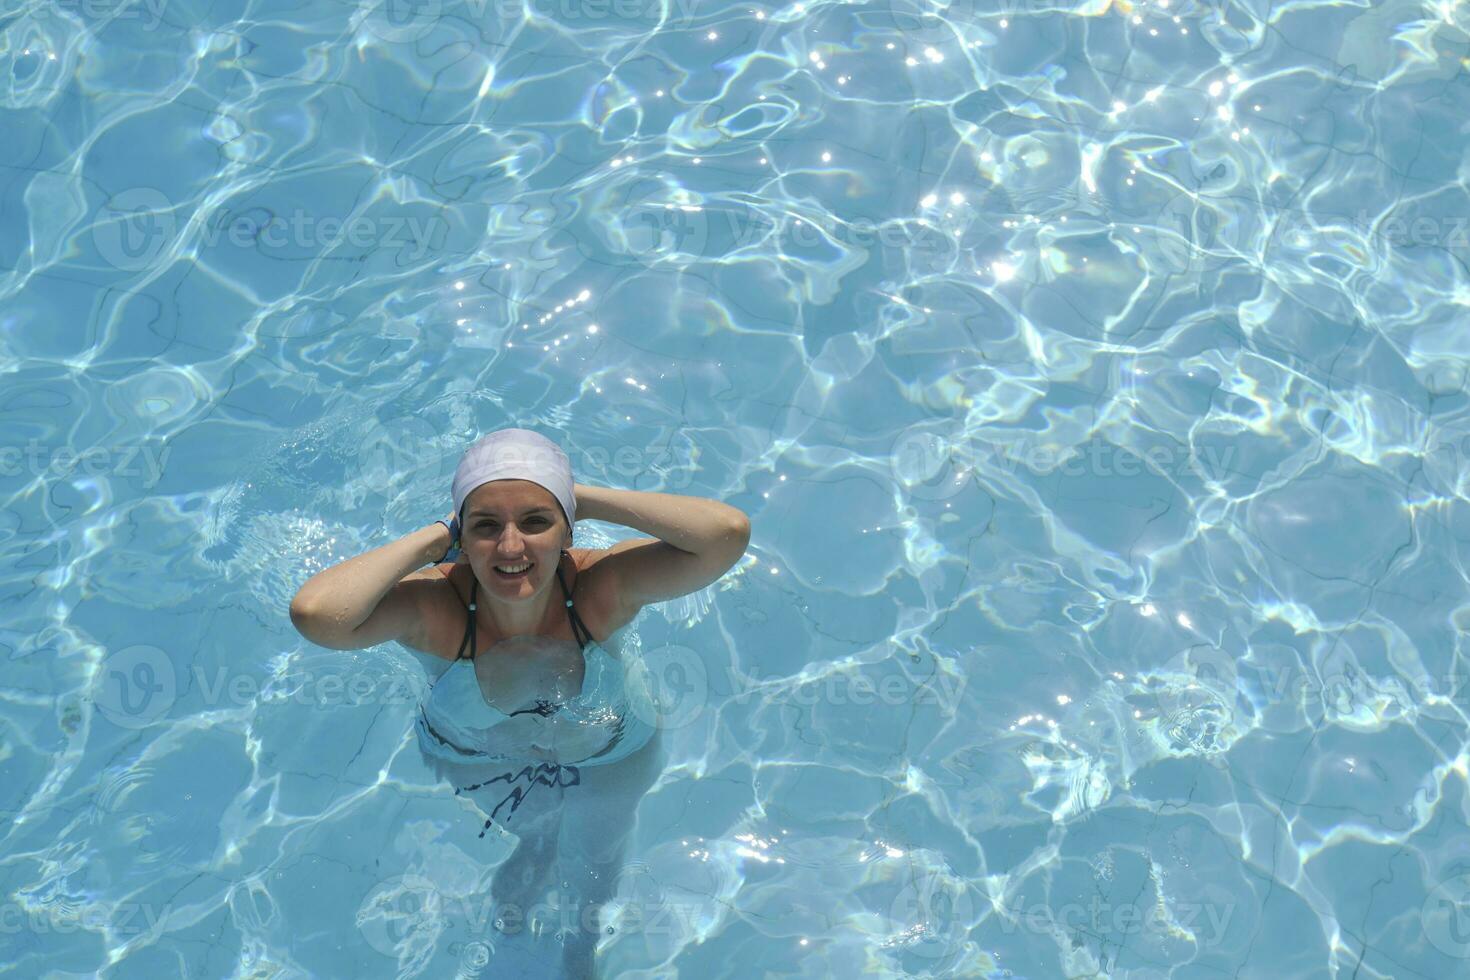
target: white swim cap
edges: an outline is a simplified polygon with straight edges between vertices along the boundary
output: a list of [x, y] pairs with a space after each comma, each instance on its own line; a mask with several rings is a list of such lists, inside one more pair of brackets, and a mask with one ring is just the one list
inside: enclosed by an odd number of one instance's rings
[[556, 443], [533, 431], [513, 428], [495, 431], [480, 438], [464, 453], [455, 473], [452, 486], [454, 513], [461, 518], [464, 501], [474, 490], [488, 482], [504, 479], [518, 479], [534, 482], [547, 490], [558, 500], [570, 529], [575, 523], [575, 483], [569, 459]]

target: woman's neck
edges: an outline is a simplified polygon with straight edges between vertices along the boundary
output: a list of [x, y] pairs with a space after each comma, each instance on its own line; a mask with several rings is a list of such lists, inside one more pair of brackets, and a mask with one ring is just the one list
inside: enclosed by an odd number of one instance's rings
[[486, 595], [483, 589], [476, 607], [479, 621], [500, 638], [538, 634], [546, 619], [552, 596], [552, 588], [546, 588], [539, 594], [521, 601], [507, 602]]

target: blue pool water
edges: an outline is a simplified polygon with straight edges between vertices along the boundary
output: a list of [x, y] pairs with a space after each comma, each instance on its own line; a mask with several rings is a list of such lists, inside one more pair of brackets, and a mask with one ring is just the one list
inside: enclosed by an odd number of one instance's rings
[[[568, 934], [594, 937], [604, 977], [1439, 978], [1470, 975], [1469, 670], [1470, 8], [1461, 0], [1251, 3], [1009, 0], [735, 3], [686, 0], [376, 1], [9, 0], [0, 10], [0, 974], [19, 977], [555, 977]], [[636, 818], [604, 904], [584, 927], [555, 879], [508, 926], [493, 883], [528, 830], [482, 831], [486, 811], [434, 771], [414, 739], [417, 708], [442, 665], [395, 645], [338, 653], [302, 641], [285, 610], [307, 576], [441, 517], [458, 453], [479, 433], [512, 424], [553, 435], [585, 484], [716, 497], [752, 515], [749, 555], [713, 588], [642, 612], [620, 660], [657, 734], [629, 790], [534, 785], [544, 816], [564, 797], [594, 845], [605, 798]], [[595, 547], [638, 532], [588, 522], [577, 543]], [[552, 878], [582, 871], [573, 846]]]

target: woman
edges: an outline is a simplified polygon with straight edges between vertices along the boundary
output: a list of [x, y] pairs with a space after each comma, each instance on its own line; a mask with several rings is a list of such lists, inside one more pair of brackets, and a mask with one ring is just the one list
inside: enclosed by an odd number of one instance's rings
[[[306, 639], [331, 649], [360, 649], [392, 640], [453, 662], [434, 685], [419, 721], [420, 742], [463, 791], [488, 791], [486, 828], [501, 821], [520, 836], [516, 851], [498, 871], [491, 892], [513, 887], [524, 901], [562, 858], [560, 883], [572, 891], [572, 904], [594, 909], [609, 897], [637, 802], [662, 769], [655, 733], [630, 736], [627, 713], [613, 708], [621, 693], [616, 644], [604, 644], [645, 605], [685, 595], [715, 582], [743, 555], [749, 541], [750, 519], [735, 507], [701, 498], [576, 485], [567, 457], [555, 443], [529, 430], [503, 429], [480, 438], [463, 456], [453, 479], [451, 517], [327, 569], [307, 580], [290, 604], [291, 621]], [[623, 524], [650, 535], [600, 550], [571, 548], [577, 518]], [[595, 910], [565, 949], [577, 975], [587, 975], [597, 935]], [[562, 794], [587, 802], [563, 819]]]

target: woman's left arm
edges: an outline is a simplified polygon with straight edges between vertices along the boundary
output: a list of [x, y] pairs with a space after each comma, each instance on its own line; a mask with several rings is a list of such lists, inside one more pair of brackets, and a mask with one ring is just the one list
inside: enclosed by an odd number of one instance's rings
[[708, 498], [575, 485], [577, 518], [598, 520], [625, 525], [657, 538], [621, 542], [594, 566], [611, 579], [620, 600], [630, 614], [646, 604], [675, 598], [701, 589], [723, 576], [744, 554], [749, 543], [751, 527], [748, 516], [735, 507]]

